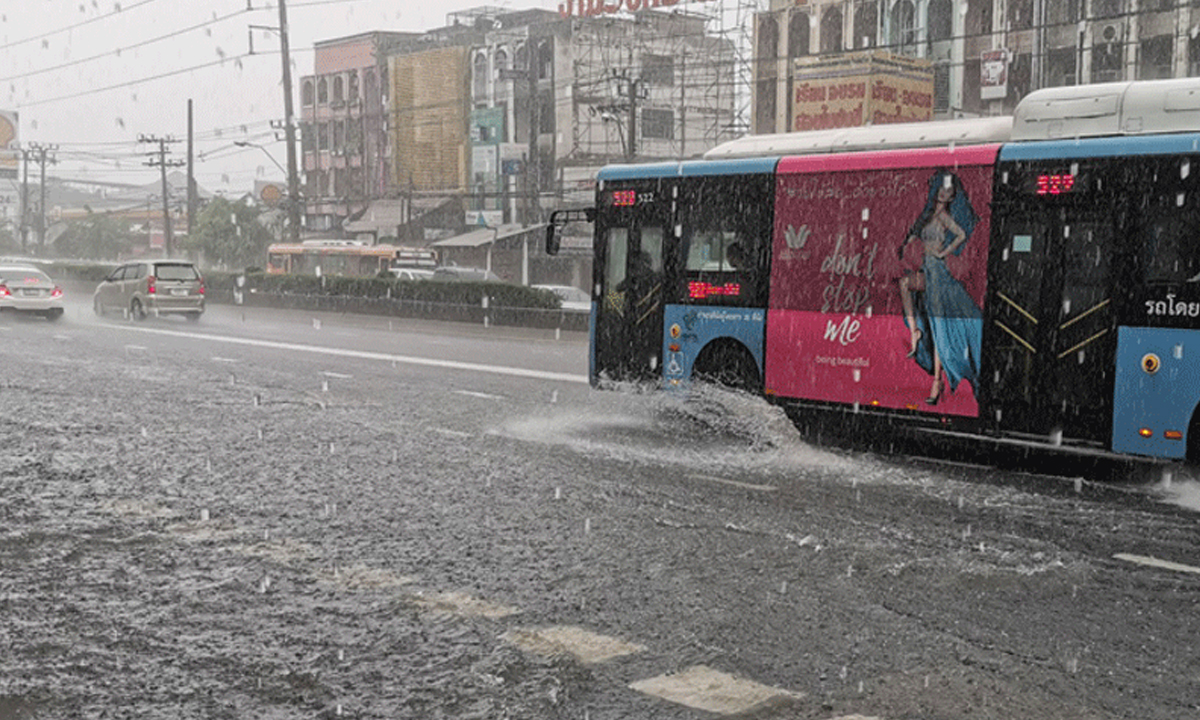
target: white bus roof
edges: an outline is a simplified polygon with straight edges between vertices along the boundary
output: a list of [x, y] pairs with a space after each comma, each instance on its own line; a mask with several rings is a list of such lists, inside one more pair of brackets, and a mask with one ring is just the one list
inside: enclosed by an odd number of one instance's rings
[[1048, 88], [1034, 91], [1020, 101], [1014, 113], [1013, 140], [1038, 140], [1200, 131], [1200, 77], [1162, 80], [1114, 83]]
[[944, 146], [951, 145], [974, 145], [1005, 142], [1011, 138], [1012, 118], [1008, 116], [863, 126], [803, 132], [760, 135], [749, 135], [720, 145], [703, 154], [706, 160], [795, 155]]

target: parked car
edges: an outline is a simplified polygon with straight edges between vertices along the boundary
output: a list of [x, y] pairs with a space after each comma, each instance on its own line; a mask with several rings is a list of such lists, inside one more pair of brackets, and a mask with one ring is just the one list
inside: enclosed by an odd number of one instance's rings
[[118, 267], [98, 285], [94, 295], [93, 305], [97, 316], [112, 311], [126, 313], [135, 320], [142, 320], [148, 315], [180, 314], [193, 321], [198, 320], [205, 309], [205, 284], [202, 276], [193, 263], [183, 260], [152, 259], [129, 262]]
[[14, 264], [12, 265], [0, 265], [0, 311], [35, 314], [43, 316], [50, 320], [58, 320], [64, 314], [63, 291], [45, 272], [31, 265]]
[[414, 268], [390, 268], [388, 271], [394, 278], [405, 280], [428, 280], [434, 278], [434, 270], [430, 269]]
[[584, 291], [573, 286], [555, 285], [533, 285], [532, 288], [552, 292], [561, 299], [561, 309], [575, 311], [591, 311], [591, 297]]
[[453, 266], [443, 266], [435, 269], [432, 279], [436, 281], [463, 282], [502, 282], [501, 278], [489, 270], [471, 267]]

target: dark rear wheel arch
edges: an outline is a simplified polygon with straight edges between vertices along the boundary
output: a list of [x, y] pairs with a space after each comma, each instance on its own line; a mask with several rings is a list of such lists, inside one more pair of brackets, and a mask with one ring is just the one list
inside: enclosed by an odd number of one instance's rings
[[721, 338], [711, 342], [701, 350], [693, 365], [692, 374], [694, 379], [748, 392], [761, 393], [763, 381], [757, 364], [751, 352], [741, 343], [730, 338]]
[[1200, 407], [1196, 407], [1193, 411], [1192, 417], [1187, 432], [1186, 462], [1200, 466]]

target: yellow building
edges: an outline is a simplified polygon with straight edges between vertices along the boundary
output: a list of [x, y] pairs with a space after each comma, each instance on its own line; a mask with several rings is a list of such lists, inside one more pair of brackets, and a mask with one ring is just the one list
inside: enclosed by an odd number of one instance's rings
[[403, 191], [452, 191], [465, 192], [467, 188], [469, 107], [470, 49], [462, 46], [449, 46], [391, 56], [388, 60], [391, 88], [389, 109], [393, 164], [393, 183]]

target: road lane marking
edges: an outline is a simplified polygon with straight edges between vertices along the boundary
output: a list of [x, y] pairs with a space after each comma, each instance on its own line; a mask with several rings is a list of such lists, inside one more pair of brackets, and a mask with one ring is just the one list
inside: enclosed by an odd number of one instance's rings
[[582, 375], [456, 361], [442, 360], [364, 351], [322, 347], [293, 343], [230, 337], [217, 335], [118, 325], [113, 325], [118, 328], [131, 331], [239, 345], [317, 354], [340, 357], [410, 364], [420, 366], [488, 373], [543, 380], [587, 384], [588, 378]]
[[461, 390], [457, 390], [453, 393], [466, 396], [484, 399], [495, 400], [504, 400], [502, 396], [475, 391]]
[[474, 617], [483, 617], [493, 619], [498, 619], [521, 612], [519, 609], [487, 601], [463, 593], [451, 592], [426, 594], [419, 592], [406, 596], [409, 601], [425, 609], [438, 613]]
[[689, 477], [700, 480], [716, 483], [728, 485], [745, 489], [767, 492], [773, 492], [777, 490], [776, 486], [754, 484], [742, 482], [714, 476], [698, 474], [691, 474]]
[[470, 438], [475, 436], [471, 433], [438, 427], [429, 428], [432, 432], [447, 436], [459, 438]]
[[1185, 565], [1152, 557], [1122, 553], [1119, 553], [1113, 556], [1116, 559], [1147, 566], [1180, 572], [1200, 574], [1200, 567]]
[[517, 628], [503, 634], [502, 639], [530, 653], [545, 656], [552, 656], [562, 653], [570, 654], [583, 664], [596, 664], [618, 657], [643, 652], [645, 647], [615, 638], [594, 633], [576, 626], [554, 626], [545, 628]]
[[223, 363], [239, 363], [239, 360], [235, 358], [230, 358], [214, 356], [210, 359], [214, 362]]
[[329, 371], [325, 371], [321, 374], [326, 377], [340, 379], [352, 379], [353, 375]]
[[765, 703], [795, 700], [801, 698], [803, 694], [762, 685], [753, 681], [733, 676], [702, 665], [698, 665], [676, 673], [671, 673], [633, 683], [628, 687], [639, 692], [690, 707], [724, 715], [744, 714]]

